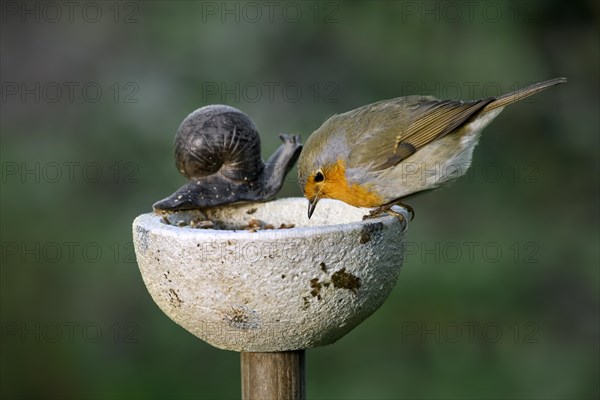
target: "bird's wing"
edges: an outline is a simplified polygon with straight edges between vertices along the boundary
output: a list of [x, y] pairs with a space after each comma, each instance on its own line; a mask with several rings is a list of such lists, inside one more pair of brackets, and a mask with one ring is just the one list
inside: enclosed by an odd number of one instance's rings
[[488, 104], [494, 100], [493, 98], [469, 102], [453, 101], [441, 101], [429, 97], [425, 98], [421, 97], [417, 99], [408, 98], [394, 100], [387, 104], [385, 108], [378, 107], [372, 112], [381, 114], [365, 119], [369, 122], [360, 127], [363, 132], [358, 132], [355, 144], [349, 155], [349, 163], [350, 167], [368, 166], [371, 171], [383, 170], [393, 166], [404, 160], [429, 143], [448, 134], [459, 127]]

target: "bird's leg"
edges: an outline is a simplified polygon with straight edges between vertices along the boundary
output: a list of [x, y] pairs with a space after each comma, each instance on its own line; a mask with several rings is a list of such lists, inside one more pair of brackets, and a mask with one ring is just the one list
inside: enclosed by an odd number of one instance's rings
[[405, 217], [404, 214], [400, 213], [395, 211], [390, 208], [387, 208], [389, 209], [382, 211], [390, 215], [396, 217], [400, 222], [402, 225], [402, 231], [404, 231], [405, 230], [407, 226], [407, 222]]
[[407, 227], [407, 223], [406, 219], [403, 214], [393, 210], [392, 209], [393, 206], [398, 205], [406, 209], [411, 215], [410, 221], [414, 220], [414, 210], [411, 206], [406, 204], [399, 201], [393, 201], [395, 202], [388, 203], [378, 207], [370, 211], [368, 215], [364, 215], [363, 220], [369, 219], [376, 218], [380, 217], [384, 213], [395, 217], [401, 222], [403, 226], [403, 230]]
[[365, 215], [363, 216], [363, 220], [369, 219], [376, 218], [380, 217], [382, 214], [386, 212], [385, 206], [380, 206], [376, 208], [369, 211], [369, 215]]
[[403, 201], [397, 200], [399, 201], [395, 201], [388, 204], [390, 208], [396, 205], [397, 205], [404, 208], [409, 212], [410, 216], [410, 221], [414, 220], [415, 214], [413, 207], [407, 204], [402, 202]]

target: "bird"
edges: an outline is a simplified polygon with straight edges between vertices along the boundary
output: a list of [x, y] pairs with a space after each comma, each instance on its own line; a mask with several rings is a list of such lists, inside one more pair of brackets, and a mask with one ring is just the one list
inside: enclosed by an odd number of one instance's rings
[[465, 174], [470, 166], [474, 149], [480, 138], [482, 130], [503, 111], [506, 106], [537, 93], [552, 86], [566, 82], [566, 78], [554, 78], [500, 96], [471, 101], [439, 100], [433, 97], [414, 95], [376, 102], [329, 118], [307, 139], [298, 161], [298, 181], [304, 195], [308, 200], [308, 219], [312, 216], [320, 199], [326, 198], [339, 200], [352, 206], [371, 208], [370, 216], [378, 216], [385, 212], [401, 217], [390, 208], [395, 205], [404, 206], [414, 216], [414, 210], [402, 200], [408, 196], [422, 191], [434, 189]]

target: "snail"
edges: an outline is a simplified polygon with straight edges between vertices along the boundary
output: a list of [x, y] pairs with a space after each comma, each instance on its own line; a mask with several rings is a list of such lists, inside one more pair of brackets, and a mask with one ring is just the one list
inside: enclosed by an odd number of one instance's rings
[[254, 123], [248, 116], [236, 108], [224, 105], [209, 105], [196, 110], [186, 117], [177, 130], [174, 145], [174, 153], [177, 168], [189, 181], [170, 196], [153, 204], [154, 209], [171, 211], [203, 208], [228, 204], [240, 201], [266, 201], [273, 197], [281, 188], [285, 177], [299, 157], [302, 146], [299, 135], [280, 134], [279, 138], [284, 142], [271, 156], [265, 164], [262, 159], [260, 136]]

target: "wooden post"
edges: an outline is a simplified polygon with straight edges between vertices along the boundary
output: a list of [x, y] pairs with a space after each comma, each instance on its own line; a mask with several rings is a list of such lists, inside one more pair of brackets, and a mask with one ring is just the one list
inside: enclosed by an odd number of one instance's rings
[[302, 400], [306, 399], [305, 390], [305, 349], [296, 351], [263, 353], [241, 352], [242, 400]]

